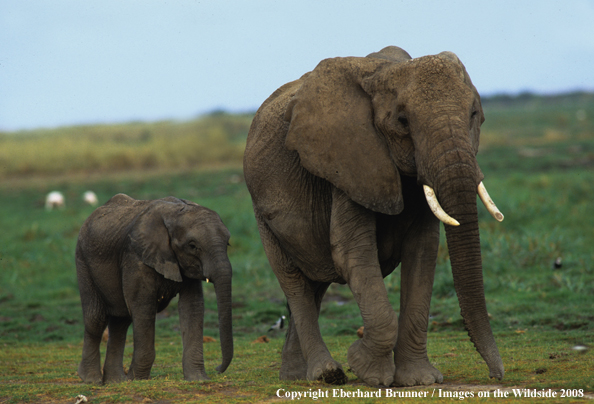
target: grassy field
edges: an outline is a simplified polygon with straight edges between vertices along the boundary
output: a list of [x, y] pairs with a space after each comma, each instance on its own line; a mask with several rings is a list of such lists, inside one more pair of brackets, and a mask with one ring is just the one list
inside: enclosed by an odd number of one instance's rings
[[68, 174], [112, 173], [133, 170], [185, 170], [224, 163], [241, 161], [246, 137], [253, 114], [231, 115], [223, 113], [214, 113], [196, 120], [185, 122], [166, 121], [153, 123], [137, 122], [115, 125], [79, 126], [62, 128], [33, 130], [7, 134], [0, 132], [0, 177], [14, 177]]
[[[0, 318], [0, 403], [35, 402], [72, 403], [80, 393], [93, 402], [272, 402], [291, 392], [334, 394], [362, 391], [378, 393], [349, 373], [350, 382], [340, 390], [315, 382], [282, 382], [278, 380], [283, 333], [267, 333], [268, 327], [286, 311], [284, 297], [263, 253], [241, 169], [241, 155], [251, 116], [216, 114], [190, 122], [133, 123], [126, 125], [53, 129], [14, 134], [0, 134]], [[582, 394], [593, 397], [594, 331], [594, 218], [591, 199], [594, 194], [594, 96], [586, 94], [573, 94], [554, 98], [500, 97], [484, 100], [486, 120], [479, 159], [488, 189], [507, 219], [498, 224], [481, 207], [480, 216], [487, 302], [493, 328], [506, 369], [504, 381], [488, 380], [488, 371], [464, 331], [454, 290], [445, 242], [441, 247], [432, 302], [429, 341], [430, 360], [444, 373], [444, 384], [416, 389], [393, 389], [398, 392], [427, 393], [436, 402], [451, 402], [451, 397], [439, 397], [439, 389], [472, 394], [476, 401], [492, 401], [495, 389], [514, 397], [513, 388], [554, 389], [559, 396], [550, 402], [573, 402], [580, 397], [559, 398], [564, 388], [570, 396]], [[79, 228], [93, 209], [82, 202], [82, 193], [90, 188], [97, 193], [101, 204], [120, 191], [142, 200], [172, 195], [185, 198], [217, 210], [232, 234], [229, 256], [234, 270], [234, 325], [236, 353], [229, 369], [220, 376], [213, 370], [220, 361], [219, 343], [205, 344], [206, 365], [211, 381], [200, 383], [183, 382], [181, 366], [181, 345], [176, 300], [157, 317], [157, 356], [150, 380], [103, 386], [83, 385], [75, 374], [82, 348], [83, 325], [74, 264], [74, 249]], [[347, 287], [332, 285], [322, 307], [321, 328], [333, 356], [347, 367], [346, 352], [361, 322], [358, 309]], [[213, 288], [206, 285], [205, 335], [218, 339], [216, 306]], [[66, 208], [49, 212], [44, 210], [44, 196], [54, 189], [66, 194]], [[399, 270], [385, 280], [395, 308], [399, 307]], [[131, 360], [132, 344], [129, 335], [125, 364]], [[253, 343], [261, 335], [268, 335], [270, 343]], [[533, 402], [533, 398], [513, 398], [513, 402]], [[561, 269], [552, 266], [559, 257], [562, 261]], [[66, 162], [68, 156], [76, 156], [76, 161]], [[353, 400], [334, 398], [334, 403]], [[490, 398], [478, 398], [479, 394], [490, 394]]]

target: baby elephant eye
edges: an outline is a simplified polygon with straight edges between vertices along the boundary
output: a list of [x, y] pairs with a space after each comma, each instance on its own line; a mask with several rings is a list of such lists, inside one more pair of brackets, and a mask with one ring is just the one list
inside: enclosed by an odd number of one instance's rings
[[399, 116], [398, 117], [398, 121], [401, 125], [406, 126], [408, 126], [408, 121], [406, 117], [407, 116], [401, 115]]

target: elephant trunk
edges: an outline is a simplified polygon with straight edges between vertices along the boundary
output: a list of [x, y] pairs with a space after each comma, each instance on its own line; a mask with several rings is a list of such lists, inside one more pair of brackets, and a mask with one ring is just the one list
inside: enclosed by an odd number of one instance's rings
[[451, 170], [461, 172], [459, 166], [451, 166], [442, 171], [442, 181], [436, 181], [437, 196], [445, 211], [458, 221], [459, 225], [445, 225], [448, 248], [451, 262], [454, 284], [458, 298], [462, 316], [471, 340], [489, 367], [491, 377], [501, 379], [504, 374], [503, 365], [490, 325], [485, 301], [477, 210], [477, 179], [472, 176], [458, 176], [446, 173]]
[[219, 373], [224, 372], [227, 368], [232, 360], [234, 351], [233, 344], [232, 317], [232, 271], [230, 262], [226, 259], [222, 262], [216, 264], [217, 272], [216, 276], [210, 278], [214, 285], [216, 295], [219, 321], [219, 326], [220, 340], [222, 355], [222, 363], [216, 368]]

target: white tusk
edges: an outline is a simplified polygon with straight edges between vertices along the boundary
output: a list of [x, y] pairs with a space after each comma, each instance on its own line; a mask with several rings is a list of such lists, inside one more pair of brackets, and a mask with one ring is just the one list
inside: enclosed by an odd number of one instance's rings
[[478, 187], [478, 193], [480, 198], [485, 206], [489, 212], [496, 220], [500, 222], [504, 219], [504, 215], [500, 212], [493, 201], [490, 197], [483, 183], [481, 182]]
[[438, 219], [444, 223], [451, 226], [459, 226], [460, 224], [458, 221], [451, 217], [443, 210], [438, 201], [432, 188], [426, 185], [423, 185], [424, 192], [428, 203], [431, 210]]
[[209, 283], [209, 278], [206, 278], [206, 283]]

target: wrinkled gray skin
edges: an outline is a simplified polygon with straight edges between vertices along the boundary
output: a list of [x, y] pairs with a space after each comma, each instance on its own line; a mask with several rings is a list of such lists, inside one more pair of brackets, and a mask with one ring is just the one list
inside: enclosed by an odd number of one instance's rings
[[[483, 177], [476, 160], [481, 125], [484, 119], [479, 96], [460, 60], [451, 52], [413, 59], [401, 48], [389, 47], [363, 58], [354, 57], [326, 59], [298, 80], [282, 86], [265, 101], [256, 114], [249, 132], [244, 160], [244, 171], [265, 252], [286, 296], [292, 314], [282, 355], [280, 378], [320, 380], [339, 385], [348, 381], [340, 364], [332, 358], [321, 337], [318, 322], [321, 301], [330, 283], [348, 284], [360, 308], [365, 330], [364, 336], [348, 349], [348, 363], [356, 375], [370, 385], [425, 385], [444, 380], [442, 375], [429, 361], [426, 348], [428, 319], [439, 239], [439, 222], [430, 210], [422, 192], [423, 183], [433, 188], [444, 211], [461, 223], [459, 227], [445, 226], [454, 280], [464, 321], [474, 345], [487, 363], [491, 377], [502, 378], [505, 372], [489, 323], [484, 294], [477, 210], [477, 187]], [[383, 279], [401, 264], [400, 319], [390, 305]]]
[[[208, 280], [214, 284], [219, 315], [222, 363], [216, 370], [224, 373], [233, 356], [231, 293], [232, 268], [227, 256], [229, 233], [216, 212], [188, 201], [170, 197], [157, 200], [136, 200], [124, 194], [117, 194], [101, 207], [94, 211], [81, 228], [76, 249], [76, 265], [85, 326], [83, 352], [78, 374], [85, 383], [117, 382], [127, 379], [148, 379], [155, 358], [154, 339], [156, 314], [166, 308], [172, 298], [179, 294], [179, 311], [183, 348], [183, 373], [186, 380], [208, 380], [203, 361], [203, 331], [204, 305], [202, 281]], [[133, 323], [134, 350], [131, 364], [126, 376], [123, 365], [123, 358], [127, 329]], [[103, 373], [100, 366], [100, 341], [107, 325], [110, 331]]]

